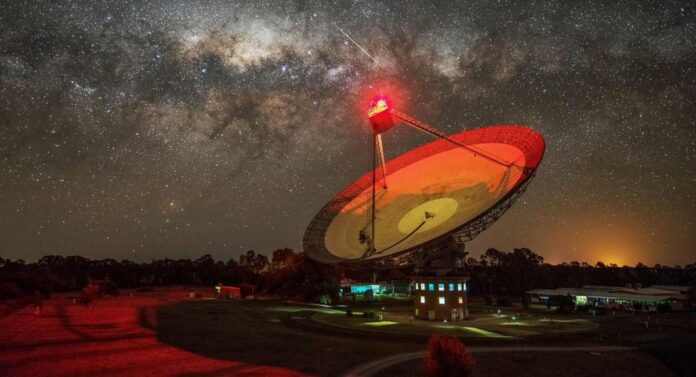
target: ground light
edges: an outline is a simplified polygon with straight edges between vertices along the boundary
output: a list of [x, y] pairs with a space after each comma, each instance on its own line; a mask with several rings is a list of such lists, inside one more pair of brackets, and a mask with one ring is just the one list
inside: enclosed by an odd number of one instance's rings
[[377, 327], [394, 325], [398, 324], [397, 322], [389, 321], [377, 321], [375, 322], [368, 322], [363, 324], [363, 325]]

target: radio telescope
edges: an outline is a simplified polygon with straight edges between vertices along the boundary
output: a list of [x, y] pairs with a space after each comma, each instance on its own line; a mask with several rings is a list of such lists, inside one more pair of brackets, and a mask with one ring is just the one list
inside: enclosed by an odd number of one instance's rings
[[[325, 263], [372, 263], [392, 265], [412, 264], [450, 252], [456, 244], [471, 240], [497, 220], [526, 189], [543, 157], [545, 146], [543, 137], [532, 129], [514, 125], [500, 125], [471, 130], [448, 136], [434, 128], [393, 108], [387, 97], [378, 97], [372, 101], [368, 114], [372, 129], [372, 170], [348, 186], [327, 203], [310, 222], [303, 239], [303, 248], [312, 259]], [[381, 135], [400, 122], [439, 139], [414, 149], [389, 161], [385, 161]]]

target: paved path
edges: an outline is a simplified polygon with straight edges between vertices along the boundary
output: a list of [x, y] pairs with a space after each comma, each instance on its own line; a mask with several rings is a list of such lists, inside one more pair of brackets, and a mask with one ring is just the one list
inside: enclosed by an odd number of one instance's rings
[[[583, 346], [569, 347], [547, 346], [510, 346], [506, 347], [469, 347], [470, 352], [475, 353], [508, 352], [519, 352], [523, 351], [530, 352], [602, 352], [625, 351], [633, 350], [636, 348], [619, 346]], [[423, 351], [398, 354], [390, 356], [370, 362], [362, 364], [342, 374], [341, 377], [367, 377], [374, 376], [381, 371], [389, 367], [405, 362], [418, 359], [423, 357]]]

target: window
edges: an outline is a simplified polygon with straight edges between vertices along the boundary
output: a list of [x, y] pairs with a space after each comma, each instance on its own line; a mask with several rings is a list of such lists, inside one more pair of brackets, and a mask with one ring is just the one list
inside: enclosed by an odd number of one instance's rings
[[429, 291], [433, 291], [435, 290], [434, 285], [434, 283], [429, 283], [428, 285], [428, 289]]
[[438, 299], [439, 304], [445, 304], [445, 297], [440, 296]]
[[466, 291], [467, 291], [467, 286], [465, 282], [463, 285], [463, 290]]
[[426, 300], [425, 296], [420, 296], [420, 302], [421, 304], [425, 304], [426, 302]]
[[463, 304], [463, 297], [459, 297], [458, 300], [459, 304]]
[[425, 291], [426, 289], [425, 283], [420, 283], [420, 290]]
[[457, 291], [462, 291], [462, 285], [463, 284], [459, 283], [457, 285]]
[[443, 283], [439, 283], [438, 286], [438, 291], [444, 291], [445, 289], [445, 284]]
[[449, 283], [449, 291], [454, 291], [454, 283]]

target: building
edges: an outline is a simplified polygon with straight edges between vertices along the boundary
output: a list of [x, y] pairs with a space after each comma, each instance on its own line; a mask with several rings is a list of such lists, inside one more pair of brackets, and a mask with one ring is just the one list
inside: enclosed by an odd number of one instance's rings
[[587, 305], [615, 309], [642, 310], [657, 310], [657, 306], [661, 304], [668, 304], [671, 310], [683, 310], [689, 308], [690, 304], [687, 296], [674, 289], [663, 289], [656, 287], [641, 288], [587, 285], [580, 288], [537, 289], [526, 292], [529, 296], [532, 304], [538, 304], [547, 305], [552, 296], [570, 296], [576, 306]]
[[676, 292], [678, 293], [687, 295], [692, 292], [696, 290], [696, 288], [694, 287], [688, 286], [684, 286], [662, 285], [654, 285], [650, 287], [652, 288], [664, 290]]
[[345, 279], [341, 281], [341, 293], [343, 296], [352, 295], [364, 295], [373, 296], [385, 294], [388, 290], [387, 285], [379, 283], [374, 283], [358, 282], [351, 280]]
[[415, 318], [431, 320], [445, 320], [449, 321], [460, 320], [468, 318], [467, 282], [468, 278], [460, 276], [450, 277], [423, 277], [412, 277], [415, 300], [415, 310], [414, 314]]
[[239, 287], [229, 286], [224, 286], [220, 284], [215, 287], [216, 291], [216, 298], [237, 299], [241, 299], [241, 291]]

